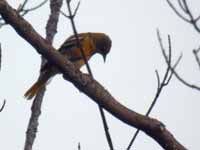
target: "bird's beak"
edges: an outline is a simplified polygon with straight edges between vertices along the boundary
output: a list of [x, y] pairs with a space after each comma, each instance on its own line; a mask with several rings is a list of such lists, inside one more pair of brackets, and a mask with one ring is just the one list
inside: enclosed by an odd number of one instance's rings
[[103, 55], [104, 63], [106, 62], [106, 56], [108, 55]]

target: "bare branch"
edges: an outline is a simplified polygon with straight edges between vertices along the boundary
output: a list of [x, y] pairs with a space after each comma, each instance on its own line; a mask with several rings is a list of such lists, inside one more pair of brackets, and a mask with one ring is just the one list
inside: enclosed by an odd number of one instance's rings
[[178, 3], [180, 7], [183, 11], [184, 12], [186, 13], [186, 9], [184, 5], [182, 4], [182, 0], [178, 0]]
[[79, 141], [78, 146], [78, 150], [81, 150], [81, 146]]
[[193, 89], [195, 89], [199, 91], [200, 89], [200, 87], [194, 84], [192, 84], [184, 80], [172, 67], [171, 70], [178, 80], [184, 84], [184, 85], [189, 87]]
[[160, 78], [159, 74], [157, 70], [155, 70], [157, 81], [157, 92], [160, 87]]
[[[31, 8], [27, 9], [25, 9], [26, 4], [27, 6], [28, 0], [24, 0], [24, 2], [17, 7], [19, 8], [16, 9], [18, 13], [22, 16], [24, 16], [30, 12], [40, 8], [41, 7], [49, 0], [45, 0], [41, 2], [41, 3]], [[5, 25], [7, 25], [5, 22], [4, 23], [1, 17], [0, 20], [0, 28]]]
[[196, 16], [195, 22], [198, 22], [200, 19], [200, 14], [197, 18]]
[[189, 15], [191, 21], [195, 20], [194, 19], [194, 18], [189, 8], [186, 0], [182, 0], [185, 10], [186, 14]]
[[198, 27], [197, 22], [198, 22], [200, 18], [200, 15], [197, 17], [195, 19], [188, 5], [186, 0], [177, 0], [180, 7], [183, 11], [188, 17], [189, 18], [184, 17], [175, 7], [174, 4], [172, 4], [170, 0], [166, 0], [168, 4], [178, 17], [185, 21], [186, 22], [192, 24], [196, 31], [200, 33], [200, 27]]
[[164, 127], [162, 123], [155, 119], [149, 118], [135, 112], [129, 109], [121, 104], [102, 86], [95, 80], [89, 76], [82, 73], [78, 70], [76, 70], [74, 66], [71, 62], [66, 59], [38, 34], [29, 23], [16, 13], [16, 11], [11, 8], [8, 3], [4, 0], [0, 0], [0, 13], [6, 22], [10, 24], [14, 28], [18, 34], [33, 46], [37, 52], [45, 57], [49, 61], [59, 69], [65, 79], [71, 82], [77, 88], [82, 92], [86, 94], [92, 100], [100, 105], [104, 108], [110, 113], [117, 118], [123, 122], [133, 127], [139, 128], [156, 141], [166, 150], [170, 150], [174, 149], [179, 150], [186, 150], [186, 148], [178, 142], [172, 134]]
[[197, 63], [199, 67], [200, 70], [200, 60], [198, 54], [200, 50], [200, 48], [199, 48], [195, 50], [194, 48], [193, 53], [195, 57]]
[[19, 12], [22, 10], [24, 10], [26, 3], [27, 5], [28, 0], [23, 0], [25, 1], [21, 4], [19, 6], [17, 9], [18, 13]]
[[60, 12], [64, 17], [69, 18], [69, 16], [65, 14], [61, 9]]
[[[168, 41], [169, 49], [168, 47], [169, 52], [169, 56], [168, 57], [166, 53], [165, 52], [164, 50], [164, 55], [169, 65], [167, 65], [167, 70], [166, 68], [165, 74], [163, 78], [161, 84], [160, 81], [160, 77], [158, 72], [156, 69], [156, 76], [158, 85], [157, 87], [157, 91], [153, 100], [153, 101], [150, 106], [146, 114], [145, 115], [145, 116], [149, 116], [150, 113], [155, 106], [156, 103], [164, 87], [168, 85], [172, 77], [173, 73], [174, 72], [170, 72], [171, 61], [172, 57], [171, 48], [171, 40], [169, 34], [168, 36]], [[130, 149], [134, 142], [136, 138], [139, 133], [139, 128], [135, 133], [128, 147], [127, 146], [127, 150], [131, 150]], [[160, 42], [161, 40], [159, 32], [159, 30], [157, 30], [157, 36], [159, 40], [160, 45], [162, 50], [164, 49], [162, 42]], [[178, 64], [179, 64], [181, 57], [179, 57], [176, 62], [172, 68], [175, 69]]]
[[1, 68], [2, 58], [2, 54], [1, 43], [0, 44], [0, 70], [1, 72]]
[[18, 12], [22, 15], [20, 16], [23, 16], [30, 12], [40, 8], [41, 7], [49, 0], [45, 0], [43, 1], [39, 4], [33, 7], [28, 9], [24, 9], [24, 8], [19, 11], [21, 12]]
[[4, 108], [6, 103], [6, 100], [4, 100], [2, 105], [0, 109], [0, 111], [1, 113]]
[[76, 8], [75, 9], [75, 10], [72, 16], [75, 17], [79, 8], [80, 4], [81, 1], [79, 1]]
[[176, 14], [178, 16], [186, 22], [190, 23], [190, 20], [189, 20], [180, 13], [179, 12], [175, 7], [170, 1], [171, 0], [166, 0], [168, 4], [171, 8]]
[[[193, 89], [195, 89], [199, 91], [200, 89], [200, 87], [194, 84], [191, 84], [183, 79], [175, 70], [175, 68], [171, 66], [168, 60], [168, 58], [165, 51], [166, 51], [163, 45], [162, 40], [160, 36], [159, 31], [157, 35], [158, 37], [158, 39], [161, 49], [163, 55], [166, 63], [170, 68], [171, 72], [174, 74], [177, 79], [185, 85]], [[178, 59], [176, 65], [175, 63], [176, 67], [178, 63], [182, 57], [182, 54], [181, 54]]]
[[93, 78], [93, 75], [90, 67], [85, 56], [84, 51], [82, 47], [78, 37], [78, 33], [75, 25], [74, 18], [76, 16], [73, 16], [70, 3], [72, 1], [70, 0], [71, 1], [67, 0], [66, 1], [69, 15], [68, 19], [69, 17], [72, 27], [76, 40], [77, 45], [80, 50], [82, 57], [86, 65], [86, 67], [88, 71], [88, 72]]
[[[83, 59], [89, 74], [92, 78], [94, 78], [90, 67], [85, 55], [84, 52], [83, 48], [80, 42], [78, 37], [78, 33], [75, 25], [74, 18], [80, 5], [80, 1], [79, 1], [75, 10], [73, 14], [72, 13], [72, 12], [70, 4], [71, 1], [67, 0], [66, 1], [69, 15], [68, 20], [69, 18], [72, 26], [72, 27], [76, 40], [77, 47], [80, 49], [81, 55]], [[110, 133], [109, 132], [108, 124], [107, 123], [105, 114], [102, 107], [99, 104], [98, 106], [100, 113], [104, 129], [106, 137], [110, 150], [114, 150], [114, 149]]]
[[[36, 96], [33, 102], [31, 109], [32, 112], [31, 115], [27, 129], [26, 135], [26, 139], [25, 143], [24, 150], [32, 150], [33, 144], [35, 140], [37, 129], [39, 124], [38, 120], [41, 113], [41, 108], [45, 91], [45, 87], [43, 87]], [[47, 22], [46, 29], [46, 39], [50, 45], [51, 43], [52, 45], [53, 39], [57, 31], [57, 25], [60, 12], [59, 14], [59, 12], [63, 2], [63, 0], [50, 0], [50, 3], [51, 13]], [[43, 57], [42, 60], [41, 67], [42, 67], [45, 61], [45, 60]], [[43, 5], [42, 2], [41, 5]]]

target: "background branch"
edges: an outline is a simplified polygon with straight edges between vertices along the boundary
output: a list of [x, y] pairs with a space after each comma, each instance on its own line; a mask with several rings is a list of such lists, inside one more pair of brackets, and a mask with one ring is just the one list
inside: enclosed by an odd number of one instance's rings
[[199, 15], [195, 18], [192, 13], [187, 3], [187, 0], [177, 0], [177, 1], [179, 5], [179, 6], [186, 16], [188, 16], [188, 18], [183, 16], [177, 9], [174, 5], [175, 4], [172, 4], [170, 0], [166, 0], [171, 9], [174, 11], [177, 16], [186, 22], [192, 24], [196, 31], [200, 33], [200, 27], [198, 26], [198, 22], [200, 18], [200, 15]]
[[1, 68], [2, 58], [2, 53], [1, 42], [0, 45], [0, 70], [1, 72]]
[[[35, 139], [37, 130], [39, 123], [39, 121], [38, 120], [41, 113], [41, 108], [44, 96], [45, 91], [45, 87], [43, 87], [36, 96], [33, 102], [31, 109], [31, 115], [27, 129], [26, 135], [26, 139], [24, 149], [27, 150], [31, 150]], [[50, 45], [51, 43], [52, 45], [53, 39], [57, 31], [57, 26], [59, 15], [60, 9], [62, 5], [63, 1], [64, 0], [50, 0], [50, 8], [51, 12], [49, 18], [47, 22], [46, 29], [46, 39]], [[42, 59], [41, 68], [46, 60], [43, 57], [42, 56]]]
[[78, 146], [78, 150], [81, 150], [81, 146], [79, 141]]
[[[157, 70], [155, 71], [156, 73], [157, 82], [158, 84], [156, 93], [154, 98], [148, 110], [145, 115], [145, 116], [149, 116], [149, 115], [154, 107], [155, 107], [155, 105], [164, 87], [168, 85], [172, 77], [173, 73], [171, 71], [170, 73], [170, 68], [168, 64], [167, 67], [167, 68], [165, 72], [164, 76], [161, 83], [160, 80], [161, 82], [159, 74]], [[130, 150], [131, 147], [134, 147], [132, 146], [137, 137], [137, 134], [138, 136], [140, 130], [138, 129], [137, 129], [127, 148], [127, 150]], [[168, 62], [170, 65], [171, 67], [171, 61], [172, 57], [171, 52], [171, 43], [170, 36], [168, 36], [169, 52], [169, 56], [167, 58]], [[173, 67], [174, 69], [177, 66], [180, 61], [180, 59], [178, 59]], [[159, 31], [157, 31], [158, 36], [159, 35]]]
[[[175, 76], [178, 80], [188, 87], [193, 88], [191, 89], [195, 89], [199, 91], [200, 89], [200, 87], [194, 84], [192, 84], [183, 79], [175, 70], [175, 68], [171, 66], [170, 61], [169, 63], [168, 58], [166, 54], [166, 51], [163, 45], [161, 37], [159, 33], [159, 31], [157, 35], [158, 37], [158, 41], [159, 41], [162, 52], [163, 55], [166, 63], [170, 68], [171, 71]], [[182, 57], [182, 54], [181, 54], [178, 59], [179, 61]]]
[[[66, 2], [68, 10], [69, 15], [68, 17], [70, 20], [72, 27], [76, 40], [77, 47], [80, 49], [81, 55], [86, 65], [86, 67], [90, 76], [93, 78], [94, 78], [93, 74], [88, 62], [84, 53], [83, 47], [82, 46], [80, 42], [78, 37], [78, 33], [75, 25], [74, 18], [76, 16], [78, 9], [80, 5], [80, 1], [79, 1], [75, 10], [73, 14], [72, 12], [70, 2], [72, 1], [66, 0]], [[114, 150], [114, 149], [110, 133], [109, 134], [109, 130], [107, 122], [105, 115], [105, 114], [102, 107], [99, 104], [98, 106], [101, 117], [105, 133], [106, 137], [110, 150]]]
[[[17, 11], [21, 16], [24, 16], [30, 12], [38, 9], [44, 5], [48, 0], [43, 0], [42, 2], [35, 6], [31, 8], [25, 9], [27, 8], [25, 8], [28, 3], [29, 0], [24, 0], [24, 2], [18, 6]], [[7, 23], [2, 20], [4, 19], [0, 18], [0, 28], [5, 25], [7, 25]]]
[[199, 68], [200, 71], [200, 60], [198, 54], [200, 50], [200, 48], [196, 49], [194, 49], [193, 52], [194, 55]]
[[6, 103], [6, 100], [4, 100], [2, 105], [0, 109], [0, 111], [1, 113], [4, 108]]

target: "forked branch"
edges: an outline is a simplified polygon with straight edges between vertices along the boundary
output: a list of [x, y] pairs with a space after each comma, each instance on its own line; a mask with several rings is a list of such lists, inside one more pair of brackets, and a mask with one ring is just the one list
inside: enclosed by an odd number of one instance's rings
[[[145, 115], [145, 116], [149, 116], [150, 113], [155, 106], [156, 103], [160, 95], [163, 90], [164, 87], [168, 85], [171, 79], [173, 74], [170, 70], [170, 68], [168, 64], [164, 75], [164, 76], [161, 83], [160, 75], [156, 69], [155, 73], [156, 71], [157, 85], [157, 90], [154, 98], [146, 114]], [[130, 150], [130, 148], [134, 147], [132, 146], [134, 142], [136, 139], [137, 135], [138, 135], [140, 130], [138, 129], [137, 129], [127, 148], [127, 150]], [[168, 54], [167, 59], [171, 67], [172, 54], [171, 56], [171, 43], [170, 36], [168, 36], [169, 48], [169, 56]], [[180, 60], [179, 58], [173, 66], [174, 70], [178, 64], [180, 61]], [[157, 33], [158, 34], [159, 34], [158, 30]]]
[[[180, 76], [177, 72], [173, 66], [172, 67], [168, 59], [165, 48], [164, 48], [162, 40], [159, 31], [157, 35], [158, 37], [158, 39], [162, 52], [163, 55], [166, 63], [169, 67], [171, 71], [175, 76], [178, 80], [188, 87], [193, 88], [191, 89], [195, 89], [199, 91], [200, 89], [200, 87], [194, 84], [192, 84], [187, 81]], [[179, 61], [182, 57], [182, 54], [181, 54], [178, 59]], [[171, 41], [170, 38], [169, 36], [169, 41]], [[170, 43], [171, 45], [171, 42]], [[171, 46], [170, 47], [171, 49]]]
[[200, 33], [200, 27], [198, 26], [198, 22], [200, 19], [200, 15], [199, 15], [196, 17], [194, 17], [194, 16], [188, 5], [187, 0], [177, 0], [179, 6], [182, 11], [182, 13], [180, 12], [170, 0], [166, 0], [171, 9], [174, 11], [177, 16], [186, 22], [192, 24], [196, 31]]

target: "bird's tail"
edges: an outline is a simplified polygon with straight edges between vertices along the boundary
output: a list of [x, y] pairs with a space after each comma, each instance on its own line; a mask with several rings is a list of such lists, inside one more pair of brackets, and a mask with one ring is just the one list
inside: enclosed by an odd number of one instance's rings
[[45, 84], [46, 82], [45, 80], [45, 82], [41, 80], [39, 80], [31, 86], [32, 87], [28, 89], [24, 95], [24, 97], [28, 99], [29, 100], [33, 98]]
[[36, 82], [31, 86], [32, 87], [28, 89], [24, 95], [25, 98], [29, 100], [31, 99], [38, 94], [38, 93], [42, 87], [44, 87], [49, 79], [54, 75], [55, 75], [55, 72], [50, 70], [43, 72], [37, 81], [38, 82]]

